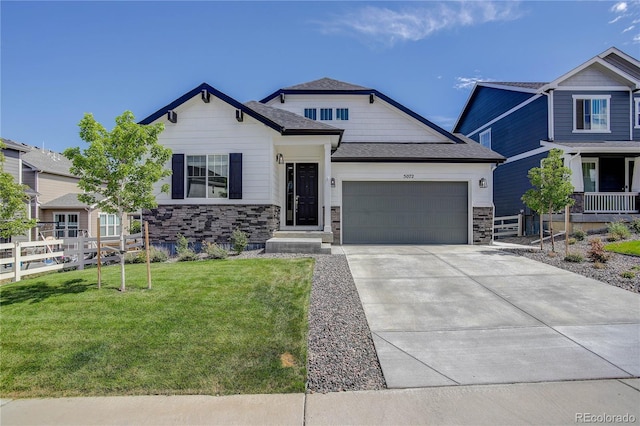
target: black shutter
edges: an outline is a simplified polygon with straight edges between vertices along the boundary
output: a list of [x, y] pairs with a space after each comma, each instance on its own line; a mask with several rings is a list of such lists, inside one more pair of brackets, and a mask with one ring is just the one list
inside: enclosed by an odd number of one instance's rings
[[185, 185], [184, 178], [184, 154], [172, 154], [172, 182], [171, 195], [172, 199], [184, 199], [184, 189]]
[[229, 153], [229, 199], [242, 199], [242, 153]]

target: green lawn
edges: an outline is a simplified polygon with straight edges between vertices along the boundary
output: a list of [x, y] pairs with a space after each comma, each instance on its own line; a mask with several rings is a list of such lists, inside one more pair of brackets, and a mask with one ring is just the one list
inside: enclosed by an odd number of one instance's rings
[[127, 292], [119, 293], [119, 266], [103, 267], [103, 288], [97, 290], [95, 269], [52, 274], [0, 287], [0, 396], [4, 398], [58, 396], [152, 394], [221, 394], [304, 392], [306, 376], [306, 354], [307, 314], [313, 267], [313, 259], [251, 259], [152, 264], [153, 289], [146, 290], [146, 265], [127, 265]]
[[640, 240], [633, 241], [629, 241], [613, 243], [608, 244], [605, 246], [605, 250], [618, 253], [630, 255], [640, 256]]

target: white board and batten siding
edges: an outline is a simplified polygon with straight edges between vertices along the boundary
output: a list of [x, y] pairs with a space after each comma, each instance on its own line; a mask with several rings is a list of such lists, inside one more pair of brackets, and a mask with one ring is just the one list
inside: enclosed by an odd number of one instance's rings
[[[236, 108], [211, 95], [210, 103], [204, 103], [198, 95], [182, 104], [174, 110], [177, 114], [177, 123], [170, 123], [164, 115], [156, 121], [164, 123], [165, 127], [159, 138], [159, 143], [171, 149], [174, 154], [201, 155], [243, 153], [243, 190], [242, 199], [217, 199], [195, 198], [172, 199], [170, 194], [161, 194], [156, 197], [159, 205], [168, 204], [274, 204], [273, 182], [275, 178], [274, 171], [274, 160], [268, 161], [275, 157], [273, 149], [273, 137], [278, 134], [271, 128], [245, 114], [242, 122], [236, 121]], [[163, 183], [171, 184], [171, 176], [157, 183], [158, 190]]]
[[[446, 138], [429, 127], [379, 98], [375, 98], [374, 103], [369, 103], [369, 96], [363, 95], [321, 95], [286, 94], [285, 103], [280, 103], [279, 97], [271, 100], [268, 105], [295, 113], [304, 117], [304, 108], [317, 108], [317, 121], [340, 128], [344, 129], [342, 142], [447, 142]], [[336, 120], [336, 108], [349, 108], [349, 120]], [[320, 120], [320, 108], [332, 108], [333, 120]]]

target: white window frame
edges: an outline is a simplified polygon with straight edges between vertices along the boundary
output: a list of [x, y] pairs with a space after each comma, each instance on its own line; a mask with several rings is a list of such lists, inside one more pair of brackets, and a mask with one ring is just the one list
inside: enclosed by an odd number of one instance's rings
[[335, 113], [335, 120], [340, 121], [348, 121], [349, 119], [349, 108], [336, 108]]
[[[312, 120], [316, 120], [317, 122], [317, 112], [318, 108], [310, 107], [308, 108], [304, 108], [303, 115], [306, 118]], [[314, 117], [307, 117], [307, 111], [313, 111], [313, 113]]]
[[[489, 128], [479, 134], [479, 143], [483, 146], [489, 149], [492, 149], [492, 139], [491, 128]], [[486, 141], [488, 137], [488, 143], [487, 145]]]
[[[53, 211], [54, 230], [53, 235], [56, 238], [75, 238], [79, 235], [80, 229], [80, 221], [81, 219], [80, 212], [72, 211]], [[78, 227], [72, 228], [69, 227], [69, 215], [76, 215], [78, 219], [77, 226]], [[58, 215], [62, 216], [63, 215], [65, 219], [63, 228], [59, 228], [57, 227], [60, 222], [55, 220]], [[76, 235], [74, 236], [69, 236], [69, 230], [75, 231]], [[63, 235], [58, 237], [58, 231], [62, 231]]]
[[[595, 191], [592, 192], [599, 192], [599, 158], [593, 157], [582, 157], [581, 160], [581, 172], [582, 170], [582, 164], [587, 163], [591, 163], [595, 164]], [[582, 179], [584, 179], [584, 176], [581, 176]], [[585, 187], [584, 192], [587, 192]]]
[[635, 107], [634, 120], [634, 128], [640, 128], [640, 97], [635, 97], [637, 98], [634, 98]]
[[[572, 99], [573, 117], [572, 121], [573, 133], [611, 133], [611, 123], [610, 119], [611, 105], [611, 95], [584, 95], [576, 94], [572, 95]], [[578, 129], [576, 126], [577, 117], [577, 113], [576, 104], [578, 100], [607, 100], [606, 115], [606, 119], [607, 129]]]
[[[229, 171], [230, 165], [229, 154], [224, 154], [218, 153], [216, 154], [190, 154], [185, 156], [185, 198], [196, 199], [228, 199], [229, 195]], [[217, 157], [215, 156], [226, 157], [226, 179], [226, 189], [223, 196], [215, 197], [209, 197], [209, 161], [211, 157]], [[191, 176], [189, 174], [189, 157], [201, 157], [205, 156], [205, 171], [204, 180], [205, 192], [203, 197], [197, 196], [189, 196], [189, 187], [188, 183]]]
[[[100, 236], [119, 236], [120, 234], [121, 226], [120, 221], [120, 217], [116, 214], [107, 213], [101, 212], [103, 213], [99, 213], [100, 225]], [[109, 223], [109, 217], [114, 217], [113, 224]], [[102, 227], [104, 227], [106, 232], [102, 234]], [[103, 222], [103, 217], [104, 219], [104, 225]]]

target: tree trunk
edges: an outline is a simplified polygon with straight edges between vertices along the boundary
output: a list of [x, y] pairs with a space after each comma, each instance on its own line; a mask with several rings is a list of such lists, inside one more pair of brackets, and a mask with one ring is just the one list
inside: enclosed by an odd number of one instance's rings
[[122, 292], [126, 291], [125, 280], [125, 251], [126, 253], [124, 230], [124, 212], [121, 211], [119, 217], [120, 215], [120, 252], [121, 278], [121, 282], [120, 291]]
[[555, 252], [555, 245], [553, 231], [553, 221], [552, 214], [553, 214], [552, 210], [552, 206], [549, 206], [549, 224], [552, 248], [552, 252], [556, 253]]
[[543, 250], [543, 238], [544, 234], [543, 227], [543, 214], [545, 214], [541, 211], [540, 213], [539, 211], [540, 221], [540, 249]]

